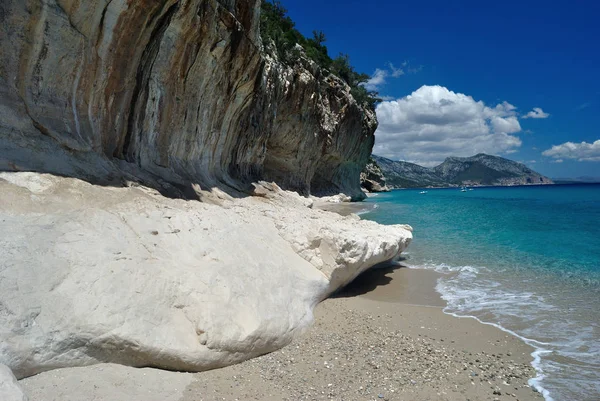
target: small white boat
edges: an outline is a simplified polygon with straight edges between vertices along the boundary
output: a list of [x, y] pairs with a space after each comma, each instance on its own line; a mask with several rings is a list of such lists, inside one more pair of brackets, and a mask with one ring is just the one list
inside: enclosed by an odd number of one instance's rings
[[467, 190], [472, 191], [473, 191], [473, 188], [470, 188]]
[[422, 191], [418, 193], [422, 194], [426, 194], [428, 192], [426, 191]]
[[467, 189], [464, 187], [462, 187], [461, 190], [461, 192], [467, 192]]

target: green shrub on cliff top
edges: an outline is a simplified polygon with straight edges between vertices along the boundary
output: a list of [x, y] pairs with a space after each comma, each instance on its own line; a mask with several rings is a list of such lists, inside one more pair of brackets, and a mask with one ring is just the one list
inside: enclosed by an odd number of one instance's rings
[[356, 72], [349, 62], [349, 55], [341, 54], [333, 60], [329, 55], [327, 48], [324, 44], [326, 40], [325, 34], [321, 31], [313, 31], [313, 38], [307, 38], [295, 28], [295, 24], [287, 14], [287, 10], [277, 1], [262, 0], [261, 9], [261, 33], [265, 47], [269, 47], [271, 42], [274, 44], [279, 60], [290, 64], [297, 60], [297, 55], [293, 50], [297, 43], [302, 46], [307, 57], [311, 59], [321, 68], [330, 72], [344, 80], [351, 88], [351, 93], [357, 102], [374, 110], [376, 102], [380, 101], [376, 92], [367, 91], [362, 84], [366, 82], [370, 77], [366, 74]]
[[349, 56], [345, 54], [340, 54], [337, 58], [333, 60], [330, 69], [332, 73], [338, 76], [348, 83], [351, 88], [351, 93], [357, 102], [367, 106], [373, 111], [377, 102], [382, 101], [378, 97], [378, 92], [368, 91], [362, 84], [369, 80], [370, 76], [363, 73], [357, 73], [351, 65], [350, 66]]

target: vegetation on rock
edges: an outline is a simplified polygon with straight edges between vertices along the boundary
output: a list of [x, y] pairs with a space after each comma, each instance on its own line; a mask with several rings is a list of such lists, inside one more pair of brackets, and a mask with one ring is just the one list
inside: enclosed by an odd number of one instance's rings
[[334, 60], [329, 56], [327, 47], [325, 46], [326, 36], [322, 31], [312, 31], [313, 37], [307, 38], [295, 28], [295, 24], [287, 14], [286, 10], [279, 1], [262, 0], [261, 9], [261, 33], [265, 49], [272, 49], [280, 61], [287, 64], [292, 64], [297, 61], [300, 56], [300, 51], [296, 45], [301, 46], [306, 56], [317, 64], [320, 68], [337, 76], [343, 80], [350, 86], [352, 95], [358, 103], [374, 110], [376, 104], [379, 100], [377, 92], [369, 91], [364, 87], [364, 83], [371, 77], [367, 74], [356, 72], [350, 63], [349, 55], [340, 53]]

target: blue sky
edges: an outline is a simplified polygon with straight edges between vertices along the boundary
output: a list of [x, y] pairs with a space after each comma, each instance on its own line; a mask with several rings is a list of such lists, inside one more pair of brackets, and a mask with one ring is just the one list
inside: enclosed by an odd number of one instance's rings
[[[600, 176], [600, 140], [600, 113], [600, 1], [442, 1], [402, 2], [398, 1], [282, 0], [300, 31], [310, 37], [312, 30], [322, 30], [327, 36], [326, 44], [332, 57], [342, 52], [350, 55], [351, 61], [358, 71], [383, 77], [374, 87], [389, 100], [377, 110], [382, 125], [378, 131], [375, 152], [392, 158], [432, 165], [445, 156], [478, 150], [497, 154], [526, 163], [531, 168], [553, 177]], [[544, 118], [524, 118], [530, 111], [532, 116]], [[568, 142], [574, 144], [550, 148]]]

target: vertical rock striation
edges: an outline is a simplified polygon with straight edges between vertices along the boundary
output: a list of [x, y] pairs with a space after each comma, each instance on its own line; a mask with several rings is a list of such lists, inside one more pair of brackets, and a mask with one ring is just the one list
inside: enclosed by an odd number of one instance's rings
[[[49, 139], [74, 156], [125, 160], [166, 181], [199, 183], [201, 187], [228, 186], [243, 191], [249, 182], [264, 179], [277, 181], [282, 187], [308, 193], [324, 194], [344, 192], [356, 198], [362, 198], [358, 175], [366, 163], [374, 141], [375, 115], [357, 104], [345, 83], [303, 59], [290, 68], [263, 53], [259, 29], [260, 0], [23, 0], [2, 0], [0, 10], [0, 139], [12, 146], [31, 149]], [[0, 168], [35, 169], [58, 173], [56, 164], [13, 159], [4, 145]]]

